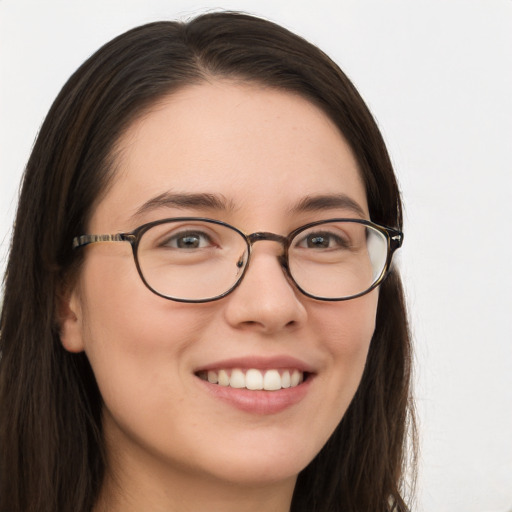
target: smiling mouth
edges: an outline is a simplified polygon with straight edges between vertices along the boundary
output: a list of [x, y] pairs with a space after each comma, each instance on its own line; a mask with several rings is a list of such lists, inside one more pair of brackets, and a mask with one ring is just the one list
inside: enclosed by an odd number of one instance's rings
[[265, 370], [251, 369], [244, 370], [243, 369], [225, 369], [202, 371], [197, 373], [198, 377], [212, 384], [239, 389], [274, 391], [284, 389], [298, 387], [307, 377], [307, 373], [296, 369], [288, 369], [284, 370], [272, 369]]

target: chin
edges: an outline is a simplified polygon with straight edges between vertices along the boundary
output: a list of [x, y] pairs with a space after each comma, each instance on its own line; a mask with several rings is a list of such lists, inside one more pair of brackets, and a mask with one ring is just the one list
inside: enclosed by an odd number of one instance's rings
[[273, 484], [286, 481], [295, 481], [298, 475], [314, 458], [323, 446], [323, 435], [321, 443], [313, 443], [311, 438], [305, 436], [297, 437], [289, 432], [283, 432], [282, 435], [272, 437], [267, 435], [261, 437], [257, 435], [246, 436], [238, 443], [223, 443], [220, 439], [218, 449], [208, 455], [209, 461], [205, 461], [210, 468], [210, 474], [219, 479], [230, 482], [236, 485], [255, 486]]

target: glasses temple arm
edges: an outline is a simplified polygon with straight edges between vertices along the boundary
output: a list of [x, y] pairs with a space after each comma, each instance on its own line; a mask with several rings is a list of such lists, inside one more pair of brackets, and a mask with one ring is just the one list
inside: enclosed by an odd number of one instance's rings
[[85, 246], [94, 243], [103, 242], [107, 242], [128, 241], [128, 240], [125, 234], [106, 234], [102, 235], [84, 235], [73, 238], [73, 249]]

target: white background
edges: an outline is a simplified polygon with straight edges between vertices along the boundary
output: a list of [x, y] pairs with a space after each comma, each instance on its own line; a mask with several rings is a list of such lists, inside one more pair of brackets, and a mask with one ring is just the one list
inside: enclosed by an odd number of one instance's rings
[[70, 74], [100, 45], [126, 29], [152, 20], [182, 18], [213, 8], [243, 10], [273, 19], [319, 45], [337, 61], [358, 87], [380, 124], [398, 174], [406, 205], [406, 237], [400, 260], [406, 284], [416, 348], [417, 380], [416, 389], [422, 441], [420, 482], [416, 510], [428, 512], [506, 512], [512, 509], [512, 43], [512, 0], [390, 0], [240, 1], [102, 0], [0, 0], [0, 270], [2, 274], [20, 177], [38, 129], [54, 97]]

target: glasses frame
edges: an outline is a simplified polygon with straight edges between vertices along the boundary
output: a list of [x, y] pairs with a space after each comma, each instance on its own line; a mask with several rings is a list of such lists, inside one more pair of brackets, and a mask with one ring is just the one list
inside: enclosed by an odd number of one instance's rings
[[[299, 227], [285, 236], [269, 232], [258, 232], [247, 234], [235, 227], [225, 222], [214, 219], [199, 217], [174, 217], [162, 219], [144, 224], [129, 232], [113, 234], [89, 235], [76, 236], [73, 240], [73, 249], [75, 249], [99, 242], [126, 242], [130, 243], [136, 267], [140, 277], [145, 286], [153, 293], [165, 299], [185, 303], [202, 303], [216, 301], [228, 295], [240, 285], [250, 265], [253, 244], [259, 241], [273, 241], [279, 243], [283, 246], [283, 252], [278, 259], [286, 275], [300, 292], [307, 297], [317, 300], [333, 302], [350, 300], [364, 295], [370, 292], [381, 284], [389, 273], [394, 252], [402, 246], [404, 236], [402, 231], [378, 224], [368, 220], [349, 218], [332, 218], [315, 221]], [[236, 232], [245, 240], [247, 247], [247, 261], [243, 270], [235, 283], [226, 291], [215, 297], [203, 299], [184, 299], [168, 296], [157, 291], [147, 282], [142, 272], [138, 257], [138, 246], [143, 235], [151, 228], [161, 224], [181, 221], [199, 221], [224, 226]], [[288, 251], [292, 241], [298, 234], [314, 226], [331, 222], [347, 222], [361, 224], [372, 228], [382, 233], [387, 241], [387, 255], [385, 265], [378, 279], [367, 289], [360, 293], [346, 297], [339, 298], [321, 297], [306, 292], [295, 280], [290, 272], [288, 262]]]

